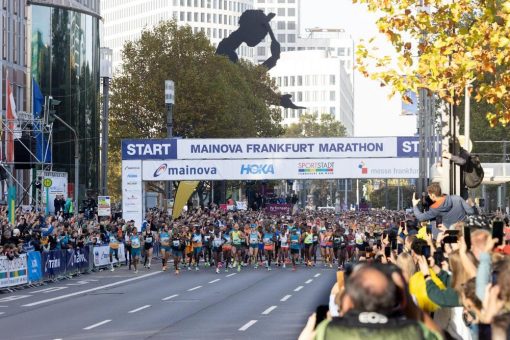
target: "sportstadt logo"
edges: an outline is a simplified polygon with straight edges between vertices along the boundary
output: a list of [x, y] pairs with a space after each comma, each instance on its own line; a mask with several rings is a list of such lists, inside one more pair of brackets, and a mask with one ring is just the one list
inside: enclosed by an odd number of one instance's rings
[[156, 170], [153, 175], [153, 177], [158, 177], [166, 171], [168, 166], [167, 165], [166, 163], [162, 164], [156, 169]]
[[364, 161], [362, 161], [358, 166], [359, 169], [361, 169], [361, 174], [368, 174], [368, 169]]
[[334, 162], [299, 162], [298, 165], [298, 175], [325, 175], [334, 173]]

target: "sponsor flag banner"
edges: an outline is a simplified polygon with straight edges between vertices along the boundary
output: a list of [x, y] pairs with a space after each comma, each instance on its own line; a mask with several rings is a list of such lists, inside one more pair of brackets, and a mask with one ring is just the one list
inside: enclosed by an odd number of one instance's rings
[[8, 74], [6, 77], [6, 113], [7, 127], [5, 143], [6, 147], [5, 154], [7, 163], [14, 163], [14, 132], [16, 124], [17, 115], [16, 114], [16, 107], [12, 90], [11, 86], [8, 80]]
[[200, 181], [180, 181], [175, 196], [172, 218], [175, 219], [180, 216], [181, 213], [188, 200], [191, 196], [195, 189], [198, 185]]
[[27, 254], [28, 275], [28, 280], [31, 282], [40, 281], [42, 278], [42, 269], [41, 265], [42, 261], [41, 253], [38, 251], [32, 251]]
[[278, 215], [292, 215], [292, 208], [293, 208], [292, 204], [266, 204], [264, 208], [264, 209], [267, 214]]
[[4, 256], [0, 256], [0, 288], [24, 284], [28, 282], [27, 259], [26, 254], [22, 254], [18, 257], [16, 257], [11, 260]]
[[[110, 264], [110, 257], [109, 259], [110, 251], [110, 246], [100, 246], [98, 247], [93, 247], [93, 253], [94, 257], [93, 261], [95, 267], [99, 267], [106, 266]], [[125, 255], [124, 244], [120, 243], [118, 248], [119, 262], [125, 262]], [[112, 256], [113, 263], [116, 264], [117, 262], [115, 256]]]

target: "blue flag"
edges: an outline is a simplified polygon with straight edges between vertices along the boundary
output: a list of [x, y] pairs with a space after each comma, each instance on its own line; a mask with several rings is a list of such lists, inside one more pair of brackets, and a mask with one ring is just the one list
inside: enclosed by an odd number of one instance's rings
[[[34, 130], [34, 135], [36, 139], [36, 156], [38, 161], [41, 162], [47, 163], [51, 162], [52, 157], [51, 152], [51, 145], [48, 144], [48, 138], [42, 131], [42, 126], [39, 125], [39, 123], [35, 123]], [[41, 119], [44, 106], [44, 97], [35, 79], [32, 79], [33, 97], [33, 114], [35, 119]]]

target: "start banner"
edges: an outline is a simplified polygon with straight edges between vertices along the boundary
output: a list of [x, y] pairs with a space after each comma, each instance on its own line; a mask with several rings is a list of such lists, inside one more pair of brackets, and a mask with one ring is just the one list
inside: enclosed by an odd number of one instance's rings
[[0, 288], [24, 284], [28, 282], [27, 259], [26, 254], [22, 254], [16, 257], [11, 260], [4, 256], [0, 256]]

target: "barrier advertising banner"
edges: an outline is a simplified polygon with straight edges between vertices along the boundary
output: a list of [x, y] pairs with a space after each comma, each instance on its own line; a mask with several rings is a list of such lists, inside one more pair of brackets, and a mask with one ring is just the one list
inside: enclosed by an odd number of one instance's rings
[[148, 160], [143, 162], [143, 181], [180, 180], [229, 180], [294, 179], [327, 179], [350, 178], [418, 178], [418, 158], [398, 158], [388, 159], [384, 158], [362, 159], [352, 159], [268, 159], [260, 160], [256, 159], [244, 160], [193, 160], [159, 161]]
[[[94, 266], [97, 267], [106, 266], [110, 264], [110, 260], [109, 256], [110, 252], [110, 247], [108, 246], [98, 246], [100, 247], [95, 247], [93, 248], [94, 258]], [[118, 249], [119, 261], [122, 262], [126, 260], [125, 255], [124, 244], [120, 243]], [[113, 255], [113, 264], [117, 263], [117, 261]]]
[[267, 214], [280, 215], [292, 215], [292, 211], [293, 205], [291, 204], [266, 204], [264, 208], [264, 209]]
[[89, 247], [85, 247], [80, 249], [73, 249], [67, 250], [66, 259], [66, 272], [77, 270], [83, 270], [89, 268]]
[[27, 262], [27, 258], [26, 254], [22, 254], [16, 257], [11, 260], [4, 256], [0, 256], [0, 288], [23, 284], [28, 283]]
[[42, 252], [42, 272], [44, 277], [48, 277], [57, 276], [65, 273], [66, 269], [66, 263], [65, 254], [60, 250], [55, 250], [49, 251]]
[[38, 251], [32, 251], [30, 252], [29, 252], [27, 257], [28, 273], [28, 280], [31, 282], [40, 281], [42, 278], [42, 260], [41, 253]]

